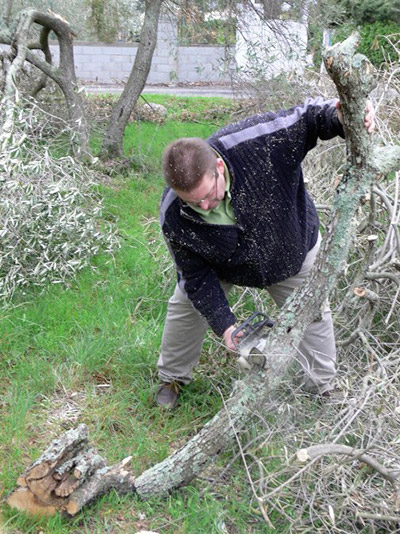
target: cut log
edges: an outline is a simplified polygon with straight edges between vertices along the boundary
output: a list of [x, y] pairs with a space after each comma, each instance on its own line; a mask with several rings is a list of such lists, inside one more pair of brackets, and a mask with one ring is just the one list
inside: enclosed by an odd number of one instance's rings
[[90, 449], [81, 453], [71, 460], [68, 464], [71, 463], [71, 467], [65, 471], [64, 475], [61, 479], [61, 483], [55, 490], [55, 495], [63, 497], [67, 497], [74, 491], [89, 477], [96, 471], [106, 466], [105, 460], [93, 449]]
[[[72, 429], [53, 441], [46, 451], [34, 462], [27, 469], [17, 480], [18, 487], [6, 501], [9, 505], [30, 514], [53, 515], [57, 510], [65, 510], [68, 504], [68, 497], [81, 486], [94, 474], [106, 466], [105, 460], [92, 448], [88, 448], [88, 428], [84, 425], [79, 425], [76, 429]], [[89, 492], [81, 492], [85, 503], [88, 499]], [[103, 485], [107, 487], [107, 476]], [[117, 474], [117, 465], [113, 472]]]
[[363, 287], [355, 287], [354, 290], [354, 294], [360, 298], [368, 300], [373, 303], [375, 303], [379, 301], [379, 295], [378, 295], [374, 292], [373, 291]]
[[106, 466], [105, 460], [100, 456], [97, 453], [95, 449], [90, 449], [78, 457], [77, 457], [73, 474], [76, 479], [83, 479], [86, 477], [90, 476], [93, 472]]
[[74, 465], [74, 461], [75, 460], [71, 459], [70, 460], [65, 462], [60, 466], [54, 470], [53, 477], [54, 479], [59, 480], [64, 480], [66, 473], [70, 472]]
[[65, 505], [65, 509], [69, 515], [74, 515], [79, 512], [81, 508], [102, 494], [114, 489], [120, 494], [133, 493], [136, 491], [135, 484], [135, 480], [132, 474], [126, 467], [130, 462], [133, 457], [128, 457], [113, 466], [97, 470], [80, 488], [71, 495]]

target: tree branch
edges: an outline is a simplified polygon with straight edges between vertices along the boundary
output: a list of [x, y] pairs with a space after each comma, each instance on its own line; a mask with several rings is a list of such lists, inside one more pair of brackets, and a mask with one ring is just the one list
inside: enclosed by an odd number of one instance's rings
[[393, 484], [397, 482], [399, 477], [399, 470], [393, 471], [389, 470], [372, 457], [364, 452], [362, 449], [356, 449], [347, 445], [333, 444], [326, 444], [324, 445], [317, 445], [306, 448], [300, 449], [296, 454], [299, 461], [304, 462], [309, 460], [313, 460], [322, 456], [335, 455], [346, 455], [358, 460], [368, 465], [380, 474], [384, 478]]
[[[85, 156], [89, 154], [88, 133], [83, 103], [80, 94], [77, 90], [72, 42], [73, 34], [67, 21], [57, 14], [43, 13], [34, 9], [26, 9], [19, 13], [14, 31], [6, 30], [0, 34], [0, 40], [9, 41], [13, 55], [6, 77], [4, 91], [6, 102], [6, 117], [3, 124], [4, 138], [6, 142], [10, 140], [13, 123], [13, 105], [18, 101], [18, 92], [16, 84], [17, 76], [23, 67], [25, 60], [28, 61], [54, 80], [60, 87], [66, 99], [70, 121], [75, 134], [73, 141], [74, 154]], [[28, 41], [29, 32], [34, 22], [42, 27], [40, 42], [46, 61], [42, 60], [30, 51]], [[60, 63], [58, 68], [52, 67], [50, 50], [48, 44], [48, 36], [50, 31], [54, 31], [58, 39], [60, 50]], [[42, 79], [40, 87], [44, 86]]]
[[[51, 31], [50, 28], [43, 27], [40, 33], [40, 37], [39, 48], [44, 54], [46, 63], [52, 65], [52, 57], [49, 44], [49, 35]], [[47, 74], [42, 71], [42, 75], [36, 87], [32, 91], [30, 96], [35, 97], [42, 89], [46, 87], [47, 83]], [[32, 45], [30, 45], [29, 48], [32, 49]]]

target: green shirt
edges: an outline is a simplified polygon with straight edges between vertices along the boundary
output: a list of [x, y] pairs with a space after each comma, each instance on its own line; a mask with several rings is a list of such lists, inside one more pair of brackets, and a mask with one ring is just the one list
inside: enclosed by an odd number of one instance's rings
[[231, 181], [228, 169], [224, 162], [224, 173], [226, 184], [225, 191], [225, 195], [223, 199], [216, 208], [208, 211], [205, 211], [194, 205], [190, 205], [191, 210], [192, 209], [200, 215], [204, 221], [210, 224], [229, 225], [233, 225], [237, 223], [234, 213], [231, 201], [230, 186]]

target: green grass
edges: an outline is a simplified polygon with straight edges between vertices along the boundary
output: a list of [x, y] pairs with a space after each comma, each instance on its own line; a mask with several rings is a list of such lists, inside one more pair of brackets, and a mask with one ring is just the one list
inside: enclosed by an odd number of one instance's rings
[[[206, 109], [221, 107], [221, 102], [213, 99], [182, 99], [157, 96], [153, 101], [167, 103], [173, 117], [162, 125], [144, 123], [128, 125], [124, 142], [125, 152], [141, 160], [145, 172], [132, 171], [127, 175], [113, 177], [111, 183], [101, 188], [110, 220], [115, 218], [121, 237], [121, 248], [114, 257], [100, 256], [94, 259], [95, 270], [84, 270], [68, 287], [50, 286], [44, 294], [31, 289], [17, 295], [13, 305], [0, 312], [0, 418], [2, 426], [0, 436], [1, 497], [6, 497], [14, 487], [17, 477], [44, 449], [54, 437], [80, 423], [88, 424], [91, 441], [110, 464], [132, 454], [132, 471], [137, 474], [169, 455], [202, 427], [221, 406], [220, 394], [214, 383], [228, 392], [233, 371], [226, 367], [226, 360], [212, 337], [206, 343], [203, 359], [193, 382], [184, 393], [182, 404], [173, 415], [161, 413], [153, 404], [157, 361], [166, 306], [175, 278], [158, 225], [158, 207], [163, 185], [160, 169], [160, 156], [165, 145], [175, 137], [185, 135], [207, 137], [217, 126], [213, 124], [177, 120], [181, 110], [204, 115]], [[163, 534], [238, 533], [269, 533], [258, 511], [247, 506], [251, 496], [240, 461], [233, 467], [237, 475], [233, 494], [222, 482], [210, 490], [207, 482], [197, 481], [190, 487], [176, 492], [167, 499], [142, 502], [131, 496], [106, 495], [72, 519], [56, 516], [52, 518], [30, 518], [2, 504], [3, 531], [9, 533], [75, 533], [134, 532], [138, 530], [154, 530]]]
[[156, 162], [160, 160], [166, 141], [168, 142], [180, 137], [200, 137], [205, 138], [215, 129], [206, 124], [186, 123], [174, 120], [175, 121], [169, 121], [156, 127], [151, 123], [132, 123], [127, 126], [124, 142], [124, 152], [129, 155], [134, 155], [141, 159], [154, 158]]
[[[162, 152], [166, 145], [175, 138], [196, 136], [205, 138], [229, 120], [230, 113], [239, 108], [240, 103], [224, 98], [196, 97], [186, 97], [145, 94], [138, 104], [149, 103], [162, 104], [168, 111], [167, 119], [162, 125], [149, 122], [130, 122], [125, 131], [123, 147], [125, 154], [132, 156], [146, 168], [150, 165], [155, 170], [159, 169], [156, 163], [160, 161]], [[91, 147], [94, 152], [99, 151], [101, 144], [101, 137], [97, 134], [91, 139]], [[111, 105], [116, 99], [116, 95], [104, 95], [96, 98]], [[103, 108], [98, 105], [99, 110]]]

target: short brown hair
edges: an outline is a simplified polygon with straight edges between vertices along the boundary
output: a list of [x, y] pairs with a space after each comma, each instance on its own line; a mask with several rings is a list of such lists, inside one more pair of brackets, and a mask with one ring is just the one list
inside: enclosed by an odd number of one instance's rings
[[189, 192], [196, 188], [205, 174], [214, 172], [217, 162], [217, 157], [210, 145], [200, 138], [182, 138], [173, 142], [164, 150], [162, 163], [165, 180], [168, 185], [176, 190], [184, 192]]

